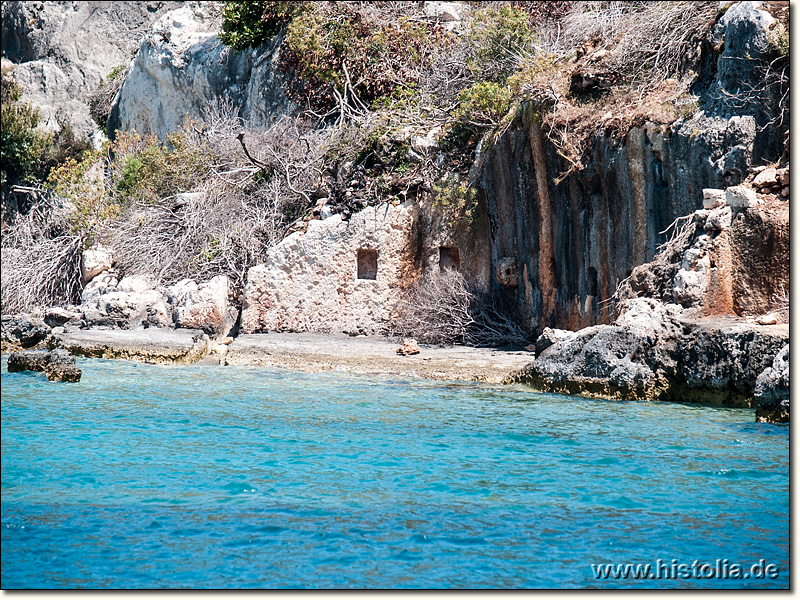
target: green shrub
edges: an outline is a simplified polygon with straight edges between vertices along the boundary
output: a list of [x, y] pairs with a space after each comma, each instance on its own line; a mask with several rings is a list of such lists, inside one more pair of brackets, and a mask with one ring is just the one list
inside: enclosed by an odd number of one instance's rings
[[528, 13], [524, 10], [507, 6], [501, 6], [500, 8], [488, 7], [475, 12], [468, 38], [474, 54], [467, 64], [470, 70], [478, 77], [495, 81], [503, 81], [515, 71], [519, 57], [526, 55], [535, 38], [528, 24]]
[[446, 38], [442, 35], [429, 32], [426, 25], [403, 20], [380, 22], [344, 3], [336, 3], [332, 7], [320, 8], [297, 15], [288, 27], [286, 39], [291, 55], [308, 87], [314, 100], [323, 105], [330, 105], [336, 102], [331, 87], [342, 93], [350, 76], [349, 84], [363, 103], [367, 105], [390, 95], [403, 85], [413, 85], [419, 77], [419, 70], [427, 61], [433, 48]]
[[118, 203], [126, 205], [139, 201], [147, 203], [153, 203], [163, 198], [194, 189], [207, 175], [208, 167], [214, 162], [211, 153], [207, 147], [189, 140], [185, 129], [167, 135], [166, 145], [160, 144], [155, 134], [144, 138], [135, 133], [123, 132], [111, 147], [115, 158], [109, 165], [109, 175], [114, 184], [114, 195]]
[[82, 236], [89, 245], [98, 226], [119, 214], [119, 206], [109, 199], [104, 184], [103, 170], [104, 162], [104, 153], [100, 151], [91, 151], [84, 154], [80, 160], [72, 157], [51, 169], [45, 185], [57, 195], [69, 201], [74, 207], [67, 217], [71, 233]]
[[465, 182], [449, 175], [433, 185], [433, 206], [446, 217], [448, 223], [451, 227], [461, 221], [471, 224], [476, 223], [478, 216], [477, 190]]
[[40, 115], [38, 109], [21, 101], [21, 89], [13, 79], [10, 69], [6, 68], [2, 70], [2, 83], [0, 90], [2, 101], [0, 108], [0, 179], [2, 183], [31, 182], [35, 180], [35, 175], [44, 154], [52, 142], [52, 135], [37, 129], [40, 122]]
[[456, 119], [464, 124], [480, 128], [494, 126], [509, 112], [512, 96], [511, 90], [506, 86], [491, 82], [481, 81], [462, 91], [459, 97], [459, 105], [453, 114]]
[[267, 42], [289, 23], [295, 15], [301, 13], [304, 9], [305, 2], [283, 2], [250, 1], [246, 2], [225, 2], [222, 11], [223, 22], [220, 38], [223, 43], [240, 51], [250, 47], [257, 47]]

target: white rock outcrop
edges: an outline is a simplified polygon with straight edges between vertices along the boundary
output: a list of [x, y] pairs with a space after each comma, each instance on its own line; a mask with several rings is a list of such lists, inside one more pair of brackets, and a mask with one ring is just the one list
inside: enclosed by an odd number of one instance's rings
[[113, 255], [109, 249], [101, 245], [97, 245], [93, 247], [83, 251], [81, 258], [81, 271], [82, 279], [85, 284], [101, 273], [109, 269], [113, 266]]
[[101, 2], [66, 1], [62, 2], [2, 2], [2, 56], [15, 64], [14, 77], [23, 89], [23, 99], [39, 107], [43, 126], [53, 130], [60, 130], [60, 123], [69, 123], [75, 131], [98, 141], [104, 137], [91, 117], [85, 95], [96, 89], [113, 68], [127, 64], [141, 37], [161, 15], [180, 6], [183, 2], [135, 1]]
[[229, 280], [225, 275], [215, 277], [209, 281], [199, 285], [190, 279], [185, 279], [168, 288], [169, 298], [173, 308], [173, 314], [176, 327], [191, 329], [200, 329], [210, 335], [219, 335], [225, 337], [235, 322], [237, 314], [229, 310], [228, 298], [229, 290]]
[[207, 112], [225, 101], [240, 109], [240, 116], [253, 127], [267, 126], [294, 106], [284, 93], [288, 85], [279, 67], [280, 55], [280, 38], [263, 47], [237, 52], [222, 44], [217, 34], [221, 23], [219, 11], [213, 2], [189, 2], [180, 8], [166, 14], [153, 24], [151, 32], [143, 38], [121, 89], [110, 119], [111, 129], [124, 131], [135, 130], [141, 134], [156, 133], [162, 141], [168, 132], [175, 131], [186, 117], [201, 119]]
[[243, 333], [278, 331], [316, 331], [328, 333], [377, 333], [389, 320], [397, 304], [417, 209], [413, 206], [382, 204], [354, 214], [349, 221], [343, 221], [339, 214], [323, 220], [309, 221], [307, 231], [294, 233], [270, 250], [266, 263], [250, 269], [244, 295], [241, 329]]

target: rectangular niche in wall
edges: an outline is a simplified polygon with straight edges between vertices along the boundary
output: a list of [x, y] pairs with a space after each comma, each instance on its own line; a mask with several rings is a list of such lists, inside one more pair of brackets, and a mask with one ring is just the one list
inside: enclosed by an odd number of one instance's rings
[[460, 264], [459, 249], [456, 247], [449, 247], [441, 246], [439, 249], [439, 262], [440, 270], [452, 269], [459, 270], [460, 268]]
[[362, 248], [357, 251], [357, 275], [358, 279], [364, 279], [375, 280], [377, 275], [378, 261], [378, 251], [373, 249], [366, 249]]

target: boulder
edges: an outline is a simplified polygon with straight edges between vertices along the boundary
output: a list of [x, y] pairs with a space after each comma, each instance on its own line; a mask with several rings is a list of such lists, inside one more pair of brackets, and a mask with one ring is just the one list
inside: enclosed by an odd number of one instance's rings
[[753, 406], [757, 378], [789, 341], [788, 325], [759, 326], [754, 324], [690, 320], [688, 312], [673, 304], [665, 304], [649, 298], [638, 298], [627, 302], [626, 310], [613, 325], [597, 325], [580, 330], [556, 342], [546, 349], [531, 363], [510, 377], [507, 381], [528, 383], [544, 391], [617, 399], [691, 401], [747, 407]]
[[75, 382], [79, 382], [82, 374], [81, 370], [76, 367], [75, 362], [75, 358], [69, 354], [66, 350], [60, 349], [51, 350], [49, 359], [45, 366], [44, 371], [48, 381]]
[[704, 228], [706, 231], [713, 232], [720, 232], [730, 227], [732, 222], [732, 211], [730, 207], [726, 206], [721, 207], [710, 211], [705, 221]]
[[420, 349], [415, 339], [411, 338], [405, 338], [401, 347], [396, 350], [396, 353], [402, 356], [412, 355], [420, 353]]
[[776, 169], [774, 167], [770, 167], [763, 170], [759, 173], [756, 176], [753, 180], [753, 184], [755, 188], [770, 187], [776, 185], [778, 182]]
[[789, 421], [790, 390], [789, 385], [790, 366], [789, 361], [789, 344], [786, 344], [776, 356], [771, 365], [764, 370], [757, 378], [754, 395], [757, 403], [756, 418], [758, 422], [785, 423]]
[[669, 350], [681, 329], [679, 322], [682, 310], [679, 306], [666, 304], [647, 298], [637, 298], [627, 302], [625, 312], [614, 325], [599, 325], [586, 328], [564, 337], [543, 351], [535, 361], [513, 376], [512, 381], [527, 382], [545, 391], [621, 399], [659, 399], [668, 388], [669, 378], [675, 368], [675, 361]]
[[169, 327], [173, 325], [172, 311], [167, 305], [167, 298], [147, 277], [129, 276], [118, 282], [112, 270], [100, 274], [85, 287], [82, 296], [83, 301], [81, 307], [85, 321], [90, 325], [128, 329], [134, 329], [140, 327]]
[[9, 372], [36, 371], [45, 373], [47, 380], [51, 381], [74, 382], [80, 381], [82, 371], [75, 366], [75, 358], [64, 349], [56, 349], [51, 351], [43, 350], [26, 350], [12, 353], [9, 357], [7, 367]]
[[41, 320], [27, 315], [2, 315], [2, 319], [0, 327], [0, 339], [2, 342], [3, 351], [30, 348], [42, 343], [48, 339], [51, 333], [51, 327]]
[[84, 285], [91, 281], [95, 277], [101, 273], [111, 268], [113, 264], [113, 256], [110, 250], [102, 246], [98, 245], [83, 251], [81, 258], [81, 274]]
[[429, 1], [424, 3], [424, 12], [426, 16], [438, 19], [439, 21], [448, 22], [460, 21], [462, 18], [461, 16], [467, 7], [462, 3]]
[[537, 357], [548, 348], [554, 344], [571, 336], [573, 332], [566, 330], [559, 329], [545, 328], [537, 339], [533, 347], [536, 357]]
[[732, 208], [739, 208], [744, 209], [756, 206], [762, 202], [757, 198], [756, 193], [753, 189], [743, 186], [733, 186], [726, 189], [726, 205]]
[[436, 138], [442, 130], [439, 128], [434, 128], [424, 136], [420, 136], [416, 135], [411, 137], [411, 149], [418, 154], [422, 156], [428, 156], [439, 150], [439, 144]]
[[218, 276], [205, 283], [198, 285], [192, 280], [183, 280], [170, 289], [170, 296], [173, 306], [173, 311], [175, 325], [181, 328], [202, 330], [210, 336], [226, 336], [235, 322], [235, 316], [232, 323], [228, 303], [229, 284], [227, 276]]
[[82, 321], [82, 316], [80, 312], [75, 310], [70, 310], [60, 307], [50, 307], [45, 311], [44, 322], [50, 327], [60, 327], [66, 324], [80, 325]]
[[703, 189], [703, 209], [714, 209], [725, 205], [726, 199], [726, 195], [724, 190], [709, 188]]

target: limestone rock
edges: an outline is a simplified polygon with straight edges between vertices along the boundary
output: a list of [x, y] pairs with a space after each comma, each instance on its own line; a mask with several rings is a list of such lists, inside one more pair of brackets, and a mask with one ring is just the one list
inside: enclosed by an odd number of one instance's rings
[[532, 348], [535, 352], [535, 356], [537, 357], [548, 348], [554, 344], [571, 336], [573, 332], [565, 330], [559, 329], [545, 328], [537, 339]]
[[106, 271], [93, 279], [83, 290], [81, 307], [86, 323], [96, 326], [115, 327], [126, 329], [134, 329], [138, 327], [170, 327], [173, 322], [171, 311], [167, 306], [167, 299], [164, 293], [154, 288], [154, 284], [147, 278], [136, 276], [128, 276], [117, 282], [116, 274], [111, 271]]
[[12, 353], [8, 358], [8, 372], [36, 371], [45, 372], [46, 378], [50, 381], [79, 382], [81, 377], [81, 372], [75, 365], [75, 358], [63, 349], [56, 349], [51, 351], [43, 350], [26, 350]]
[[535, 361], [511, 377], [510, 381], [529, 383], [540, 390], [618, 399], [652, 399], [705, 402], [752, 407], [756, 380], [790, 338], [788, 326], [759, 326], [755, 324], [691, 321], [680, 307], [644, 298], [638, 298], [628, 302], [627, 311], [612, 325], [599, 325], [585, 328], [555, 343], [540, 354]]
[[26, 350], [11, 353], [8, 358], [7, 368], [9, 373], [13, 372], [34, 371], [43, 372], [50, 357], [50, 351], [43, 349], [36, 350]]
[[59, 131], [62, 122], [71, 125], [77, 134], [91, 137], [98, 145], [104, 136], [91, 117], [85, 95], [98, 87], [101, 81], [116, 67], [127, 64], [143, 33], [164, 13], [183, 3], [157, 1], [143, 2], [127, 1], [100, 3], [69, 1], [65, 2], [4, 2], [2, 13], [2, 54], [17, 65], [14, 73], [24, 92], [23, 98], [40, 108], [43, 127]]
[[732, 218], [732, 211], [730, 207], [726, 206], [722, 206], [721, 208], [711, 210], [706, 219], [704, 226], [705, 230], [709, 231], [718, 232], [725, 230], [731, 226]]
[[725, 191], [719, 189], [707, 188], [703, 190], [703, 209], [714, 209], [725, 205], [726, 199]]
[[680, 307], [664, 304], [651, 299], [639, 298], [627, 302], [626, 312], [612, 325], [599, 325], [586, 328], [565, 337], [544, 350], [538, 358], [514, 377], [516, 381], [528, 382], [547, 391], [626, 399], [651, 399], [659, 397], [668, 387], [668, 377], [675, 368], [675, 359], [668, 351], [681, 328], [679, 321], [682, 311]]
[[738, 323], [714, 327], [696, 326], [686, 335], [679, 338], [676, 345], [676, 352], [679, 357], [677, 379], [684, 394], [706, 402], [744, 406], [751, 406], [757, 377], [772, 363], [775, 356], [788, 342], [788, 326], [760, 326], [753, 324]]
[[789, 166], [781, 169], [776, 170], [776, 176], [778, 180], [782, 186], [789, 186]]
[[774, 312], [759, 316], [755, 321], [760, 325], [772, 325], [776, 324], [780, 322], [780, 315]]
[[402, 356], [412, 355], [420, 353], [420, 349], [416, 341], [412, 338], [405, 338], [401, 347], [396, 350], [396, 353]]
[[760, 172], [753, 180], [754, 187], [759, 188], [772, 186], [778, 183], [776, 170], [773, 166]]
[[761, 203], [753, 189], [742, 186], [734, 186], [726, 189], [726, 205], [732, 208], [742, 208], [744, 209], [756, 206]]
[[245, 289], [241, 323], [242, 333], [277, 331], [295, 331], [341, 332], [358, 329], [370, 334], [379, 333], [390, 319], [399, 300], [398, 291], [406, 265], [405, 250], [411, 242], [412, 229], [418, 209], [414, 206], [385, 204], [364, 209], [343, 222], [340, 213], [323, 221], [311, 220], [306, 231], [292, 233], [268, 252], [266, 262], [249, 270]]
[[755, 397], [757, 404], [756, 419], [761, 422], [784, 423], [789, 421], [790, 392], [789, 381], [790, 370], [789, 357], [789, 344], [786, 344], [776, 356], [771, 366], [765, 369], [757, 378], [755, 389]]
[[170, 296], [174, 309], [174, 320], [177, 327], [189, 329], [199, 329], [211, 336], [219, 335], [225, 337], [233, 325], [228, 314], [229, 310], [228, 302], [229, 282], [227, 277], [221, 275], [199, 285], [191, 280], [183, 280], [171, 288]]
[[236, 52], [222, 44], [217, 35], [221, 23], [219, 11], [213, 3], [190, 2], [176, 10], [169, 12], [153, 24], [151, 32], [143, 38], [120, 91], [116, 105], [109, 120], [109, 130], [134, 130], [142, 134], [156, 133], [162, 141], [170, 131], [174, 131], [185, 117], [201, 119], [208, 110], [219, 105], [221, 101], [227, 101], [240, 108], [240, 117], [254, 127], [265, 127], [295, 107], [284, 92], [289, 88], [289, 75], [282, 73], [279, 67], [281, 53], [280, 36], [264, 47]]
[[461, 21], [461, 15], [466, 8], [463, 3], [451, 2], [443, 2], [429, 1], [424, 3], [424, 12], [426, 16], [435, 18], [443, 22]]
[[70, 310], [60, 307], [50, 307], [45, 311], [44, 322], [50, 327], [60, 327], [66, 324], [80, 325], [82, 318], [81, 313], [75, 310]]
[[441, 132], [441, 128], [434, 128], [424, 136], [411, 136], [411, 146], [412, 150], [422, 156], [427, 156], [439, 150], [439, 145], [436, 139], [437, 135]]
[[113, 266], [113, 256], [109, 248], [97, 245], [89, 249], [83, 251], [81, 258], [81, 273], [84, 284], [88, 283], [95, 277]]
[[48, 381], [73, 382], [79, 382], [82, 374], [81, 370], [76, 367], [75, 358], [69, 354], [66, 350], [60, 349], [56, 349], [49, 352], [49, 359], [45, 365], [44, 370], [46, 377]]
[[0, 337], [2, 344], [3, 351], [20, 349], [33, 347], [47, 340], [51, 333], [51, 328], [40, 319], [35, 318], [28, 315], [7, 315], [3, 314], [0, 329]]

